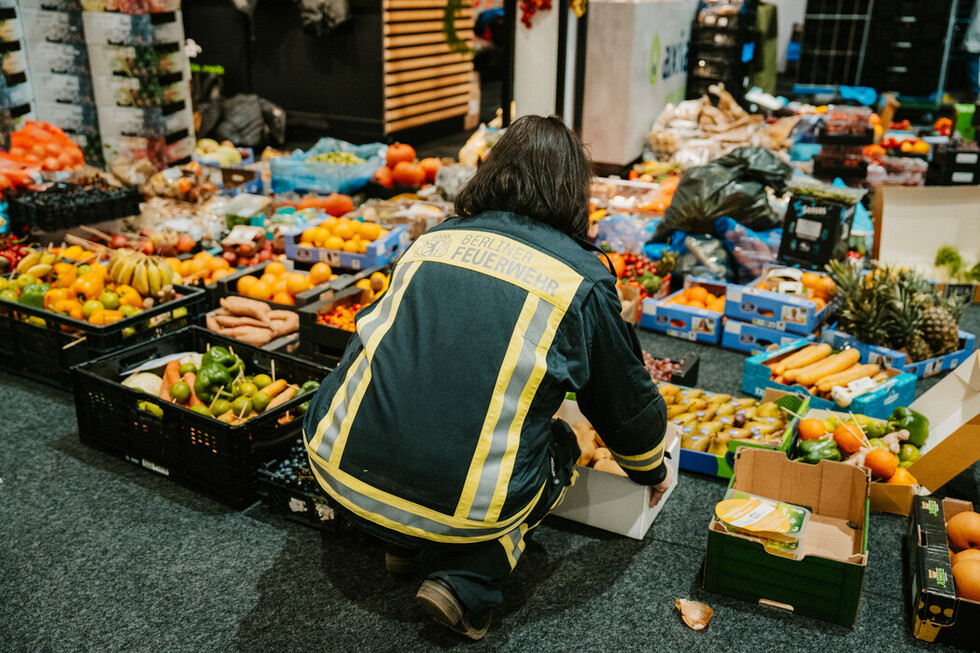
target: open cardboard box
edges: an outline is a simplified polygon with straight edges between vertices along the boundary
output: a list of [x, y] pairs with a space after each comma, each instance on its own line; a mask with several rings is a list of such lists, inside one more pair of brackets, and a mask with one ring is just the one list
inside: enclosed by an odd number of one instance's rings
[[[909, 467], [909, 472], [915, 477], [926, 493], [932, 494], [980, 458], [980, 352], [974, 352], [969, 358], [911, 404], [910, 408], [922, 414], [930, 420], [929, 438], [921, 450], [921, 457]], [[915, 496], [910, 486], [873, 483], [871, 492], [872, 510], [905, 515], [910, 514]]]
[[[980, 186], [907, 187], [903, 186], [878, 186], [876, 193], [873, 216], [875, 236], [872, 257], [879, 261], [913, 266], [928, 277], [943, 282], [945, 276], [933, 267], [938, 248], [945, 246], [959, 247], [965, 264], [972, 266], [980, 256]], [[941, 283], [939, 290], [947, 294], [960, 294], [973, 303], [980, 303], [980, 284], [957, 284]]]
[[915, 503], [905, 540], [906, 586], [909, 597], [907, 604], [910, 611], [913, 635], [920, 640], [955, 646], [970, 650], [980, 650], [980, 602], [956, 597], [944, 524], [956, 514], [974, 509], [970, 502], [947, 498], [919, 497]]
[[847, 626], [855, 624], [867, 560], [869, 475], [865, 470], [838, 462], [822, 461], [816, 465], [803, 465], [792, 462], [782, 452], [741, 447], [736, 453], [735, 474], [729, 487], [769, 499], [810, 508], [812, 515], [801, 542], [804, 558], [796, 560], [768, 553], [758, 538], [730, 532], [714, 516], [709, 527], [708, 542], [703, 574], [703, 588], [713, 592], [781, 608], [800, 614]]
[[[564, 499], [551, 514], [635, 539], [642, 539], [677, 485], [680, 440], [675, 425], [668, 423], [664, 447], [670, 458], [664, 461], [674, 469], [674, 479], [670, 487], [654, 507], [649, 506], [652, 491], [650, 487], [637, 484], [622, 476], [581, 466], [575, 468], [577, 478], [572, 486], [567, 489]], [[576, 402], [565, 400], [555, 416], [571, 425], [586, 420]]]

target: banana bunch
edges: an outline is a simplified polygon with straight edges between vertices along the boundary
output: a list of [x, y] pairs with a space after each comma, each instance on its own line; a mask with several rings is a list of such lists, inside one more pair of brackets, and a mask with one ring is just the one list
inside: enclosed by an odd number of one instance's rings
[[772, 402], [760, 403], [751, 398], [735, 398], [727, 394], [713, 393], [694, 388], [685, 388], [667, 383], [657, 385], [667, 405], [667, 418], [681, 428], [681, 448], [725, 456], [732, 440], [741, 440], [746, 442], [776, 444], [781, 440], [787, 424], [777, 405]]
[[129, 249], [120, 249], [114, 251], [108, 263], [108, 270], [110, 278], [118, 285], [127, 285], [133, 288], [143, 297], [162, 302], [172, 298], [174, 275], [172, 268], [163, 258], [156, 256], [151, 256]]
[[42, 279], [48, 275], [53, 270], [53, 265], [58, 259], [58, 255], [52, 252], [46, 250], [40, 251], [32, 248], [29, 253], [21, 259], [15, 269], [16, 275], [29, 275], [37, 279]]

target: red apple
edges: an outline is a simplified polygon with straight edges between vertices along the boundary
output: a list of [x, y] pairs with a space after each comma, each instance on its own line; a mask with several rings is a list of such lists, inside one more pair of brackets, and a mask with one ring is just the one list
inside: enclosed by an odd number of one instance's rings
[[124, 236], [120, 234], [114, 234], [111, 239], [109, 245], [111, 248], [116, 249], [127, 247], [129, 243], [128, 239]]

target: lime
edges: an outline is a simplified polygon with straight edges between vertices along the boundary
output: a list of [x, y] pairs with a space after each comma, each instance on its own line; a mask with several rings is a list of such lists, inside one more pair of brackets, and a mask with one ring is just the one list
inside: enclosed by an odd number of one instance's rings
[[179, 403], [184, 404], [190, 400], [191, 394], [190, 386], [185, 381], [179, 381], [172, 385], [169, 390], [171, 397]]
[[125, 338], [135, 335], [136, 331], [134, 327], [125, 327], [122, 331], [122, 336]]
[[913, 461], [909, 460], [905, 460], [898, 463], [898, 467], [902, 468], [906, 468], [910, 467], [913, 463]]
[[177, 307], [172, 313], [172, 317], [176, 319], [187, 315], [187, 311], [186, 307]]
[[296, 412], [301, 415], [306, 413], [308, 411], [309, 407], [309, 403], [308, 401], [301, 404], [296, 408]]
[[151, 402], [145, 401], [140, 401], [138, 405], [139, 410], [158, 418], [163, 418], [163, 409], [159, 406]]
[[19, 297], [18, 290], [14, 287], [10, 287], [1, 291], [0, 292], [0, 299], [7, 301], [13, 302], [17, 302]]
[[97, 299], [107, 310], [115, 310], [119, 309], [120, 301], [118, 294], [108, 290], [104, 290]]
[[23, 288], [28, 285], [40, 283], [34, 276], [28, 274], [24, 274], [16, 277], [15, 283], [18, 288]]
[[197, 404], [189, 408], [196, 412], [211, 417], [211, 412], [207, 406], [203, 404]]
[[252, 409], [252, 402], [250, 398], [245, 396], [240, 396], [232, 402], [232, 408], [233, 414], [240, 417], [244, 417], [250, 413]]
[[309, 380], [302, 385], [300, 390], [300, 394], [303, 394], [316, 391], [319, 387], [320, 383], [314, 380]]
[[179, 369], [179, 373], [182, 377], [187, 374], [197, 374], [197, 368], [192, 362], [188, 362], [181, 365]]
[[100, 301], [96, 300], [87, 300], [83, 305], [82, 309], [83, 315], [86, 319], [90, 317], [95, 310], [104, 309], [104, 305]]
[[872, 438], [868, 440], [868, 442], [872, 448], [888, 449], [888, 445], [880, 438]]
[[900, 446], [899, 457], [900, 461], [906, 461], [910, 463], [914, 462], [919, 459], [921, 454], [919, 449], [915, 446], [911, 444], [904, 444]]
[[141, 312], [141, 309], [131, 305], [127, 304], [119, 307], [120, 312], [122, 313], [124, 317], [131, 317]]
[[258, 390], [258, 388], [254, 382], [244, 381], [239, 384], [239, 394], [244, 397], [250, 397], [254, 395]]
[[79, 276], [90, 273], [93, 270], [89, 264], [83, 264], [77, 267], [77, 276]]
[[259, 374], [254, 377], [253, 382], [256, 386], [260, 390], [265, 387], [272, 383], [272, 379], [269, 375], [265, 374]]
[[267, 407], [271, 400], [271, 397], [267, 394], [261, 391], [257, 391], [251, 398], [253, 408], [257, 412], [263, 412]]
[[217, 399], [214, 403], [211, 408], [211, 412], [213, 416], [217, 417], [227, 412], [232, 409], [232, 404], [226, 400], [222, 399]]

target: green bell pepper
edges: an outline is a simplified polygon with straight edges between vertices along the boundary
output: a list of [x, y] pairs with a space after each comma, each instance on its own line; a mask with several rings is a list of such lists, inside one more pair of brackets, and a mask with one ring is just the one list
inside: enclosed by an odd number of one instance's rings
[[810, 464], [815, 464], [822, 460], [841, 461], [841, 453], [832, 437], [826, 437], [812, 440], [802, 441], [799, 445], [800, 452], [802, 453], [802, 460]]
[[213, 364], [218, 365], [226, 369], [232, 376], [237, 376], [238, 372], [244, 369], [244, 365], [241, 359], [237, 356], [231, 353], [227, 348], [218, 346], [213, 346], [203, 355], [201, 364], [202, 368], [207, 367]]
[[898, 407], [893, 412], [887, 423], [888, 431], [892, 432], [905, 429], [909, 432], [909, 437], [906, 442], [920, 449], [925, 443], [929, 434], [929, 420], [921, 414], [907, 407]]
[[44, 283], [32, 283], [21, 289], [21, 293], [18, 301], [22, 304], [40, 309], [44, 309], [44, 297], [50, 288], [50, 284]]
[[233, 382], [234, 377], [228, 369], [219, 364], [213, 362], [210, 364], [203, 364], [196, 376], [194, 387], [195, 394], [206, 404], [210, 404], [216, 395], [221, 391], [230, 388]]

